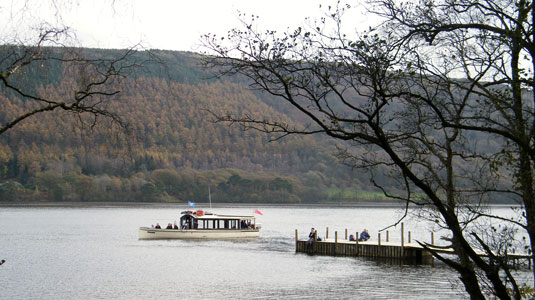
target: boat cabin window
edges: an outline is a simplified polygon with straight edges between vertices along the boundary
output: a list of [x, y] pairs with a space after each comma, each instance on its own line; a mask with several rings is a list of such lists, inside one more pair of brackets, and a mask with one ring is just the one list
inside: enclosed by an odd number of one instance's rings
[[248, 219], [244, 218], [238, 219], [214, 218], [208, 218], [204, 217], [198, 218], [191, 214], [186, 214], [180, 218], [180, 228], [184, 230], [191, 229], [204, 229], [208, 230], [227, 229], [251, 229], [255, 228], [254, 218]]
[[198, 221], [192, 215], [186, 214], [180, 218], [180, 229], [198, 229]]

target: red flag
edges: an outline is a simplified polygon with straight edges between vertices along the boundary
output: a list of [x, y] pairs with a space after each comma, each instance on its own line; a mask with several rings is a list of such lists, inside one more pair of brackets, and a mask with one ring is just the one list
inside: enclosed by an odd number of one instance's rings
[[255, 209], [254, 213], [256, 214], [263, 215], [263, 213], [257, 209]]

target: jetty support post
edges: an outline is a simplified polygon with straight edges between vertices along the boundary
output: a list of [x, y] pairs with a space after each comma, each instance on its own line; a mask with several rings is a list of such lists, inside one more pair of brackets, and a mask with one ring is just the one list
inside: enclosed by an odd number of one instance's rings
[[402, 221], [401, 226], [401, 255], [403, 256], [404, 252], [403, 254], [404, 246], [404, 224]]
[[381, 233], [378, 233], [378, 246], [381, 246]]
[[389, 232], [387, 229], [386, 234], [386, 242], [389, 242]]
[[348, 230], [346, 227], [345, 232], [345, 240], [348, 240]]
[[326, 227], [326, 234], [325, 239], [327, 240], [329, 236], [329, 227]]
[[298, 229], [295, 229], [295, 237], [296, 249], [296, 253], [298, 249]]
[[431, 245], [434, 245], [434, 232], [431, 232]]
[[333, 246], [333, 252], [332, 252], [334, 256], [337, 256], [338, 252], [337, 253], [338, 249], [338, 233], [339, 232], [335, 231], [335, 242]]
[[360, 256], [359, 249], [359, 233], [357, 230], [355, 237], [355, 254], [358, 256]]
[[424, 250], [422, 250], [422, 257], [421, 255], [422, 261], [421, 261], [423, 264], [432, 265], [434, 264], [434, 258], [430, 251]]
[[356, 234], [355, 238], [356, 248], [356, 256], [358, 257], [360, 256], [359, 249], [358, 233], [357, 231]]
[[411, 231], [408, 231], [408, 242], [410, 245], [411, 241]]

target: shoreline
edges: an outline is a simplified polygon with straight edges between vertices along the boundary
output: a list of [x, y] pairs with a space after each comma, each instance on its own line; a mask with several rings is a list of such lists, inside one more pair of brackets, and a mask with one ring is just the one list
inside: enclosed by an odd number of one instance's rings
[[[187, 203], [165, 203], [143, 202], [26, 202], [22, 203], [4, 202], [0, 202], [0, 207], [184, 207], [189, 208]], [[386, 203], [366, 202], [361, 203], [339, 204], [326, 203], [314, 204], [284, 204], [262, 203], [212, 203], [211, 208], [252, 207], [299, 207], [304, 208], [308, 207], [313, 208], [340, 208], [363, 207], [383, 207], [392, 208], [403, 207], [403, 203], [390, 202]], [[210, 203], [206, 202], [196, 202], [196, 209], [206, 209], [210, 207]]]
[[[15, 202], [0, 202], [0, 207], [32, 207], [36, 208], [40, 207], [44, 208], [65, 207], [63, 208], [106, 207], [150, 207], [173, 208], [189, 208], [187, 203], [166, 203], [144, 202]], [[261, 207], [282, 207], [305, 208], [382, 208], [404, 208], [405, 203], [391, 201], [387, 202], [372, 202], [350, 203], [316, 203], [294, 204], [255, 203], [212, 203], [211, 208], [238, 208], [242, 207], [247, 208], [252, 207], [256, 208]], [[206, 209], [210, 207], [210, 203], [206, 202], [196, 202], [197, 209]], [[519, 205], [511, 204], [488, 204], [488, 206], [497, 207], [519, 207]], [[414, 208], [419, 206], [414, 205], [410, 205], [409, 208]]]

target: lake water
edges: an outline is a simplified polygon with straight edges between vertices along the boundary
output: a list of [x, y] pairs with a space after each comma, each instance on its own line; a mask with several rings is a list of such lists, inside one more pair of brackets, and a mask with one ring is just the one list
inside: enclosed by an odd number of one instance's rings
[[[377, 239], [377, 231], [395, 222], [401, 213], [398, 209], [374, 207], [331, 208], [299, 207], [221, 207], [210, 210], [222, 214], [252, 214], [255, 208], [260, 209], [265, 214], [257, 219], [263, 226], [260, 239], [245, 241], [228, 241], [138, 240], [138, 227], [174, 222], [184, 206], [163, 206], [75, 207], [0, 207], [0, 258], [7, 262], [0, 266], [0, 299], [228, 299], [232, 298], [255, 299], [466, 299], [455, 273], [442, 264], [428, 265], [389, 264], [362, 258], [315, 256], [295, 253], [295, 229], [299, 230], [301, 238], [305, 239], [311, 227], [317, 227], [320, 236], [324, 236], [327, 225], [332, 237], [337, 230], [342, 237], [346, 228], [353, 232], [368, 228], [373, 239]], [[423, 223], [405, 220], [405, 230], [411, 230], [413, 239], [430, 240], [429, 227]], [[399, 226], [389, 230], [391, 240], [399, 240]]]

